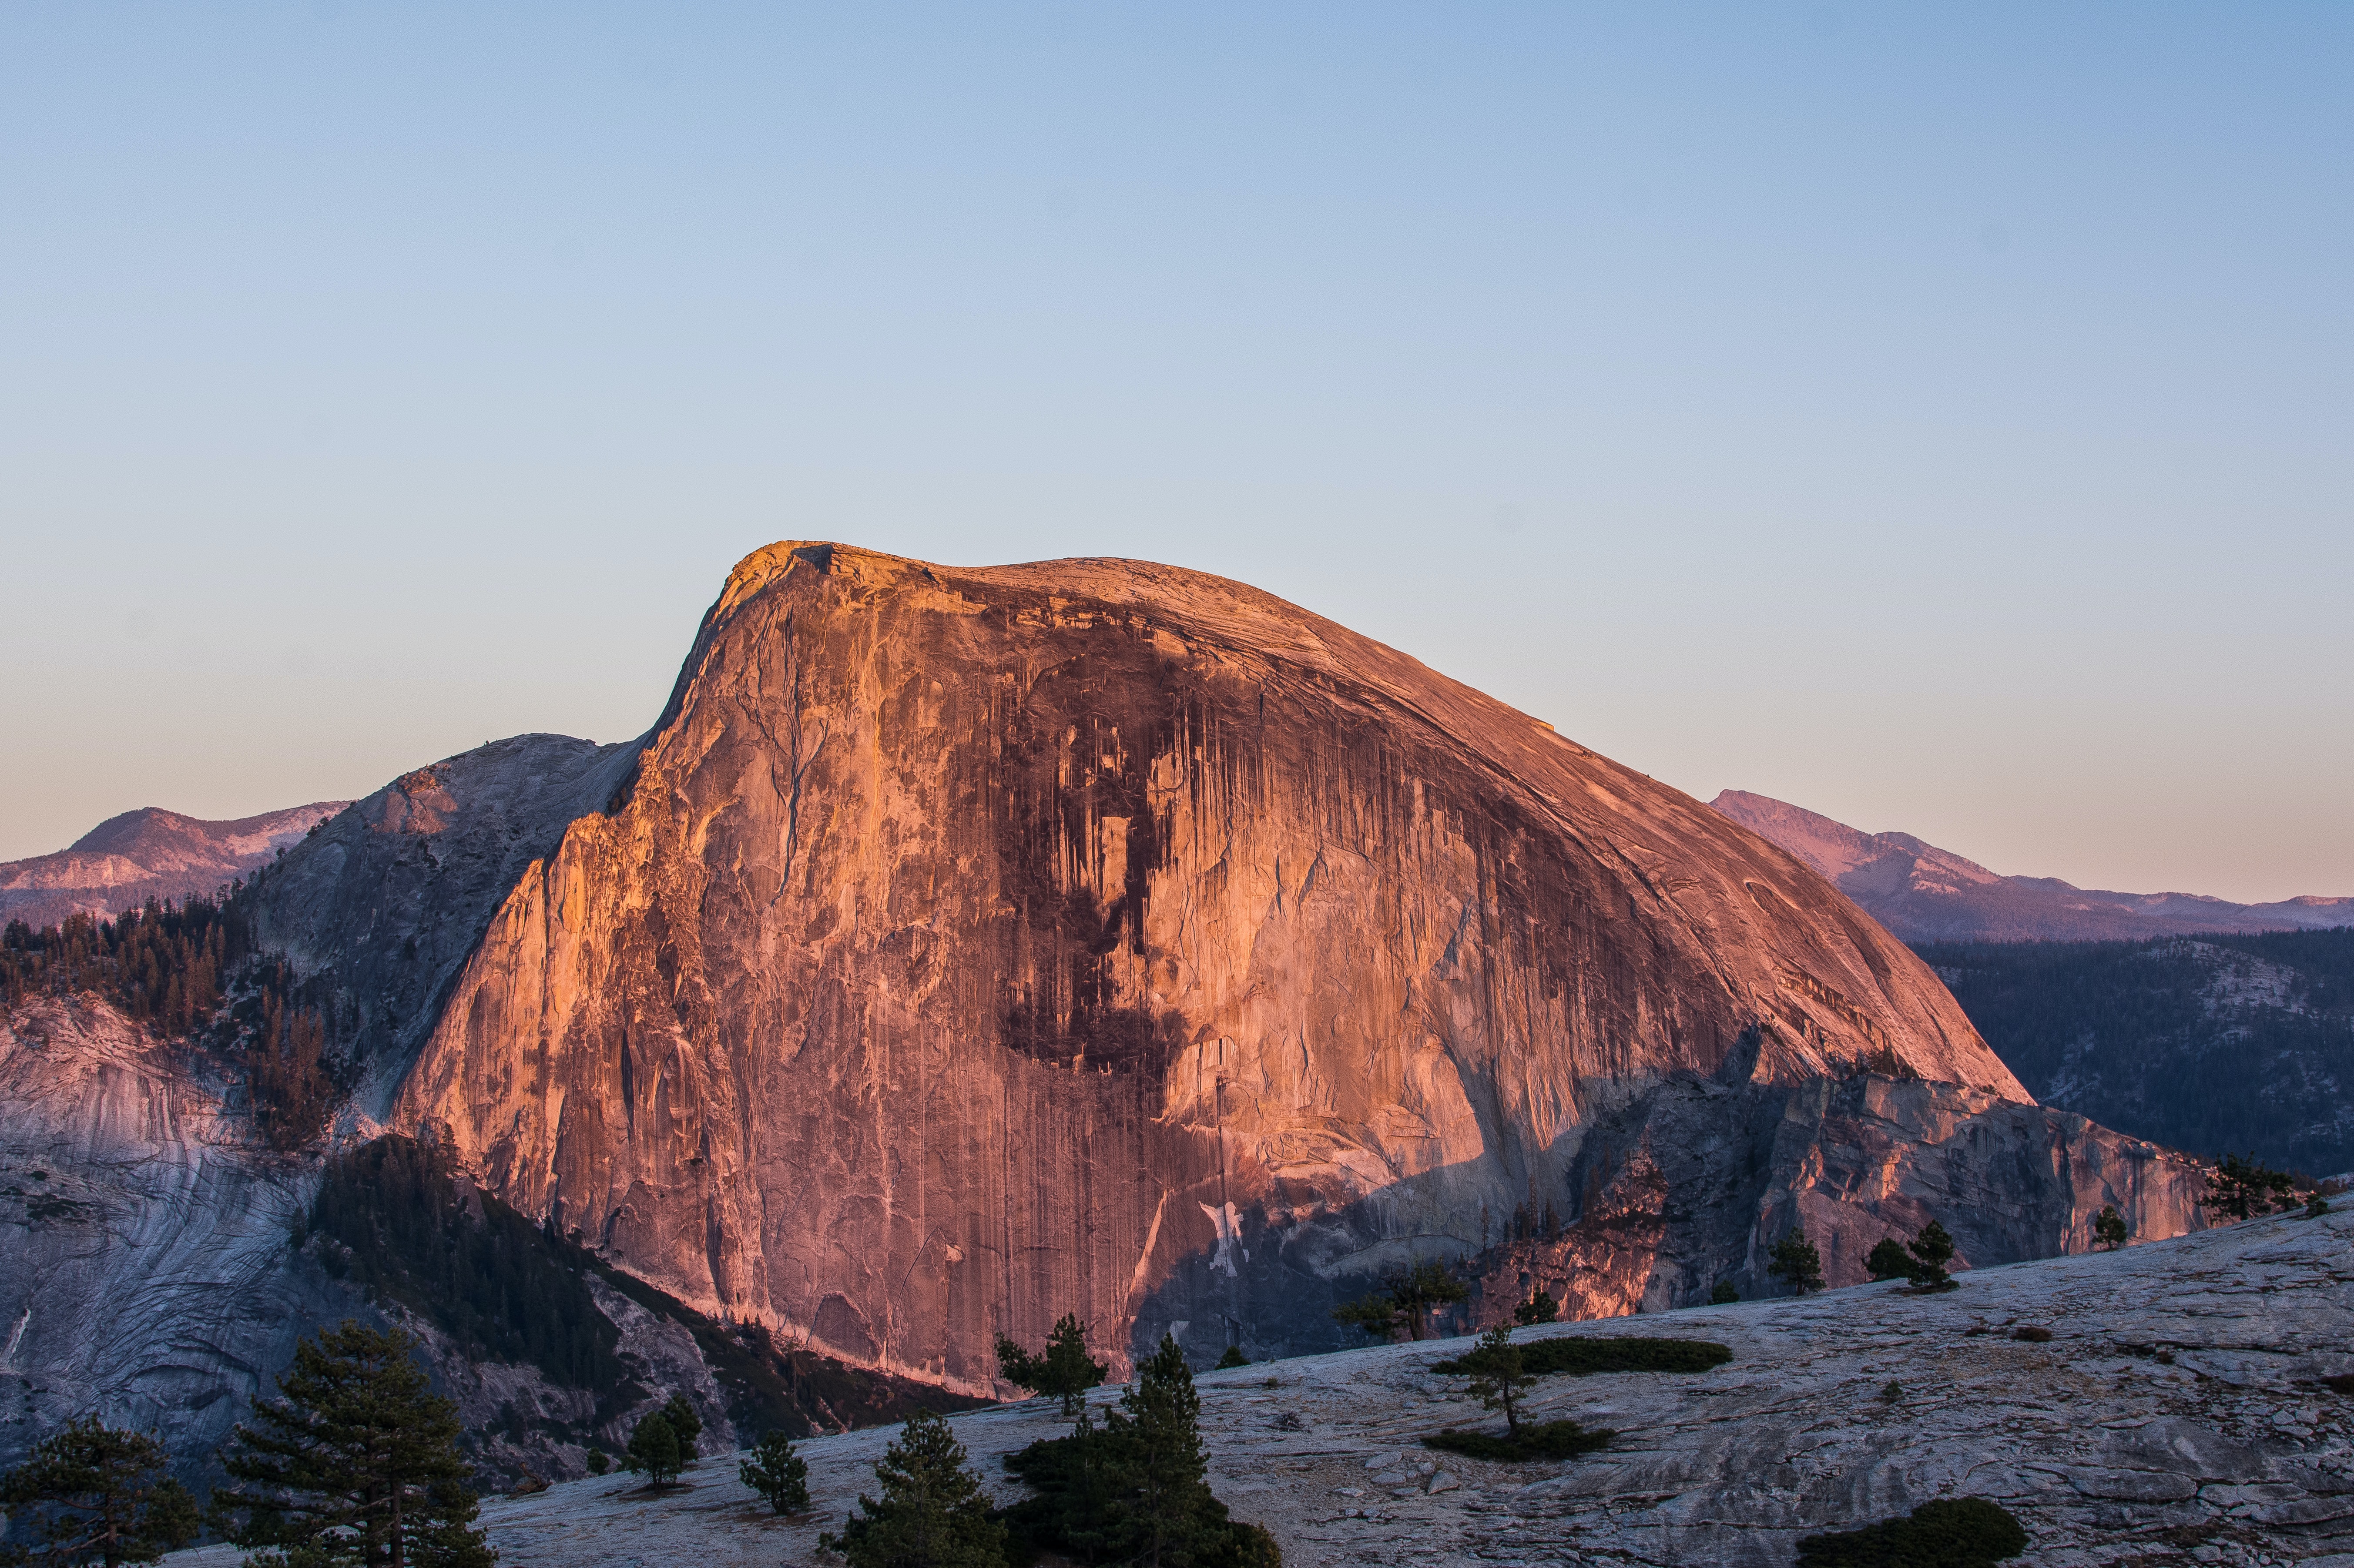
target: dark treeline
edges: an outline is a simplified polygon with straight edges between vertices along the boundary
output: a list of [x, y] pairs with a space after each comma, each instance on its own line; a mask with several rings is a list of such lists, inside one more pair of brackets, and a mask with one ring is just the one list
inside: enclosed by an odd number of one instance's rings
[[[2270, 1164], [2326, 1176], [2354, 1166], [2354, 1093], [2341, 1086], [2354, 1085], [2354, 928], [2158, 938], [2135, 942], [1919, 943], [1914, 948], [1944, 978], [1975, 1026], [2033, 1095], [2122, 1131], [2204, 1156], [2247, 1150]], [[2232, 974], [2236, 953], [2277, 968], [2259, 984]]]
[[554, 1238], [500, 1201], [462, 1183], [446, 1154], [403, 1136], [386, 1136], [329, 1163], [311, 1214], [311, 1226], [339, 1245], [321, 1254], [332, 1272], [346, 1276], [365, 1289], [416, 1310], [480, 1359], [538, 1366], [557, 1385], [605, 1393], [622, 1389], [629, 1372], [617, 1353], [619, 1331], [599, 1309], [582, 1274], [594, 1265], [581, 1250]]
[[60, 925], [35, 930], [17, 919], [0, 929], [0, 999], [12, 1010], [33, 997], [93, 993], [164, 1039], [190, 1039], [209, 1049], [245, 1078], [258, 1127], [274, 1149], [298, 1150], [320, 1136], [342, 1091], [328, 1055], [329, 1030], [323, 1009], [302, 1002], [293, 971], [282, 959], [260, 954], [239, 884], [215, 895], [177, 903], [154, 900], [109, 920], [78, 914]]

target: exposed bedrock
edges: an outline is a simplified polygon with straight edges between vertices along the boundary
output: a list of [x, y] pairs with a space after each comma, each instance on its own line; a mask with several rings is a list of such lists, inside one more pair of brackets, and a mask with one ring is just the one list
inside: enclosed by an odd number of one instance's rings
[[604, 746], [559, 735], [526, 735], [502, 740], [409, 772], [330, 818], [260, 876], [252, 897], [262, 946], [283, 951], [318, 992], [304, 1000], [330, 1006], [336, 1050], [353, 1066], [356, 1109], [377, 1119], [493, 916], [529, 866], [553, 851], [568, 821], [603, 806], [634, 754], [635, 742]]
[[314, 1182], [301, 1166], [271, 1154], [243, 1118], [225, 1110], [220, 1086], [194, 1057], [160, 1043], [95, 998], [40, 999], [0, 1016], [0, 1372], [12, 1393], [0, 1414], [0, 1467], [12, 1462], [63, 1422], [95, 1413], [115, 1425], [154, 1433], [191, 1463], [226, 1437], [252, 1394], [289, 1361], [298, 1334], [360, 1308], [290, 1244]]
[[[397, 1125], [437, 1124], [508, 1202], [599, 1244], [616, 1262], [700, 1308], [806, 1332], [822, 1351], [973, 1389], [989, 1383], [996, 1331], [1034, 1339], [1067, 1310], [1119, 1347], [1183, 1316], [1271, 1257], [1334, 1290], [1407, 1255], [1468, 1252], [1533, 1191], [1575, 1207], [1593, 1130], [1666, 1115], [1668, 1085], [1723, 1078], [1723, 1103], [1691, 1101], [1696, 1126], [1757, 1114], [1752, 1101], [1867, 1073], [2041, 1117], [1931, 973], [1811, 871], [1716, 813], [1383, 646], [1237, 583], [1141, 563], [1088, 560], [964, 571], [828, 546], [775, 546], [739, 564], [705, 620], [669, 706], [605, 809], [576, 819], [497, 907], [397, 1096]], [[1963, 1133], [1909, 1145], [1899, 1183], [1932, 1191], [1978, 1147]], [[1671, 1212], [1731, 1174], [1704, 1157], [1663, 1179]], [[2085, 1218], [2047, 1194], [2019, 1233], [2067, 1241]], [[1322, 1310], [1271, 1290], [1249, 1294], [1242, 1315]]]

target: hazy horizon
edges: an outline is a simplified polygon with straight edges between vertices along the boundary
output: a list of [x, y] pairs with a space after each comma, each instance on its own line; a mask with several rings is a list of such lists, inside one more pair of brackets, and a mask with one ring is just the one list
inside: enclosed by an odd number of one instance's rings
[[1103, 554], [1162, 560], [1245, 580], [1388, 643], [1704, 800], [1728, 786], [1937, 844], [2004, 874], [2253, 901], [2354, 893], [2354, 628], [2342, 601], [2354, 560], [2353, 12], [1994, 8], [1878, 16], [1852, 9], [1063, 12], [349, 8], [309, 5], [222, 13], [18, 11], [0, 16], [0, 526], [5, 536], [0, 860], [59, 850], [106, 817], [146, 804], [219, 819], [366, 792], [419, 763], [529, 729], [623, 739], [651, 724], [726, 567], [775, 537], [829, 538], [960, 565]]

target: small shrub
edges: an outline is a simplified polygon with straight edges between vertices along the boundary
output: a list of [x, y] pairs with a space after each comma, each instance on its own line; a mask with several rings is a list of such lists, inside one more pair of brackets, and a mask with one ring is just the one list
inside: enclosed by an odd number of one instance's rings
[[1903, 1389], [1897, 1381], [1892, 1380], [1883, 1385], [1880, 1393], [1880, 1397], [1883, 1403], [1893, 1404], [1900, 1402], [1903, 1397]]
[[2048, 1342], [2054, 1337], [2049, 1329], [2034, 1325], [2024, 1325], [2015, 1330], [2012, 1338], [2017, 1340], [2036, 1343]]
[[1999, 1505], [1981, 1499], [1946, 1499], [1923, 1504], [1907, 1518], [1888, 1520], [1856, 1530], [1809, 1536], [1799, 1541], [1797, 1568], [1981, 1568], [2020, 1555], [2028, 1544], [2025, 1531], [2015, 1518]]
[[1261, 1386], [1269, 1389], [1276, 1389], [1281, 1387], [1281, 1380], [1276, 1376], [1270, 1376], [1266, 1379]]
[[1728, 1279], [1719, 1279], [1713, 1287], [1709, 1298], [1712, 1305], [1722, 1305], [1736, 1303], [1741, 1299], [1737, 1287]]
[[[1554, 1374], [1583, 1375], [1628, 1372], [1701, 1372], [1732, 1361], [1732, 1351], [1723, 1344], [1693, 1340], [1624, 1337], [1561, 1337], [1537, 1340], [1517, 1347], [1526, 1374], [1532, 1377]], [[1434, 1361], [1429, 1370], [1440, 1374], [1458, 1374], [1470, 1371], [1468, 1356]]]
[[1250, 1363], [1239, 1346], [1229, 1344], [1213, 1370], [1228, 1370], [1246, 1367]]
[[1531, 1300], [1517, 1307], [1513, 1314], [1515, 1322], [1522, 1326], [1532, 1326], [1557, 1321], [1560, 1316], [1560, 1305], [1546, 1291], [1539, 1289]]
[[2172, 1365], [2175, 1361], [2175, 1355], [2169, 1351], [2158, 1351], [2152, 1359], [2161, 1365]]
[[2317, 1192], [2308, 1199], [2304, 1217], [2310, 1219], [2321, 1217], [2330, 1212], [2330, 1205], [2327, 1200]]
[[2354, 1374], [2338, 1374], [2319, 1379], [2320, 1383], [2333, 1392], [2344, 1396], [2354, 1397]]
[[610, 1470], [611, 1462], [609, 1457], [601, 1449], [592, 1448], [588, 1451], [586, 1462], [588, 1470], [592, 1476], [603, 1476]]
[[1460, 1454], [1466, 1457], [1508, 1463], [1565, 1459], [1606, 1446], [1617, 1434], [1606, 1429], [1586, 1429], [1572, 1419], [1523, 1425], [1514, 1433], [1501, 1435], [1447, 1429], [1421, 1439], [1425, 1447]]

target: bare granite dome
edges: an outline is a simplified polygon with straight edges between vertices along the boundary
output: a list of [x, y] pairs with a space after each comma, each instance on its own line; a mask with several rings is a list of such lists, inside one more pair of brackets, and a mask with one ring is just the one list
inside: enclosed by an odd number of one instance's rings
[[[392, 1120], [445, 1134], [504, 1196], [704, 1309], [787, 1328], [828, 1352], [975, 1389], [990, 1384], [996, 1332], [1033, 1337], [1073, 1311], [1114, 1346], [1157, 1337], [1305, 1349], [1331, 1341], [1330, 1305], [1388, 1260], [1480, 1253], [1519, 1206], [1556, 1205], [1564, 1222], [1662, 1161], [1631, 1157], [1688, 1114], [1650, 1106], [1663, 1085], [1704, 1082], [1772, 1121], [1787, 1092], [1872, 1074], [1959, 1106], [1909, 1112], [1850, 1205], [1903, 1198], [1910, 1150], [2005, 1104], [2029, 1118], [2014, 1158], [2046, 1173], [1977, 1262], [2065, 1246], [2085, 1201], [2145, 1205], [2144, 1234], [2196, 1224], [2179, 1193], [2144, 1194], [2123, 1158], [2053, 1152], [2077, 1134], [2036, 1108], [1928, 969], [1814, 873], [1718, 813], [1386, 647], [1240, 583], [1116, 559], [956, 569], [827, 544], [777, 544], [746, 557], [708, 614], [666, 711], [606, 809], [577, 819], [498, 907], [399, 1091]], [[1710, 1268], [1755, 1266], [1760, 1231], [1799, 1177], [1766, 1139], [1758, 1171], [1725, 1172], [1731, 1215], [1698, 1239], [1654, 1238], [1652, 1254], [1701, 1250], [1635, 1293], [1678, 1298]], [[1630, 1147], [1585, 1147], [1606, 1120]]]

